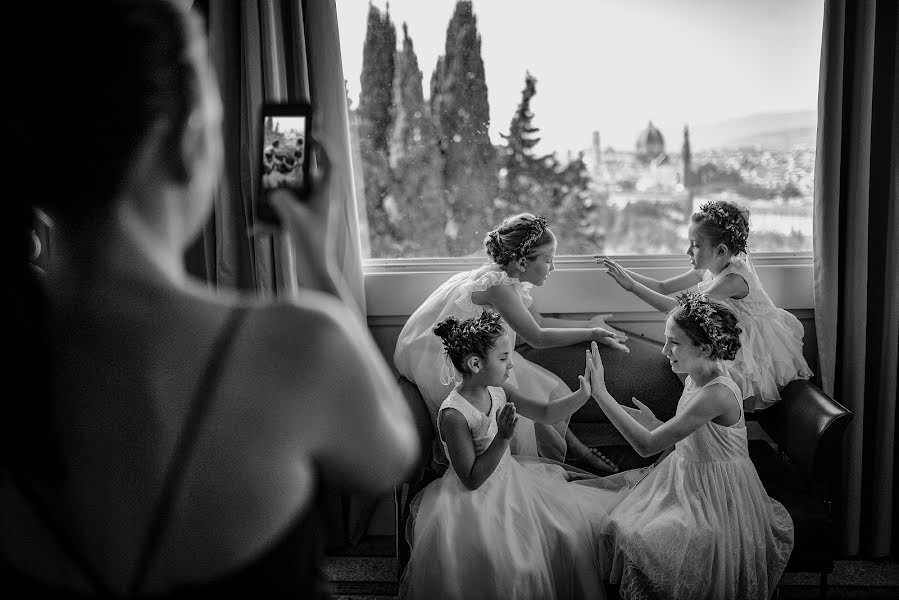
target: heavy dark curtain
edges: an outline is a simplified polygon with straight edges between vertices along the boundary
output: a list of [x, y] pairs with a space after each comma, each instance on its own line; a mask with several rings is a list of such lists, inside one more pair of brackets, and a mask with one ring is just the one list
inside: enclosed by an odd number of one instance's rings
[[815, 320], [818, 337], [820, 377], [825, 391], [855, 413], [846, 435], [842, 471], [841, 518], [843, 522], [841, 551], [848, 556], [883, 557], [896, 552], [899, 526], [895, 504], [898, 480], [896, 468], [896, 397], [899, 362], [899, 262], [897, 244], [897, 162], [899, 155], [897, 76], [897, 3], [893, 0], [828, 0], [825, 6], [819, 95], [814, 217]]

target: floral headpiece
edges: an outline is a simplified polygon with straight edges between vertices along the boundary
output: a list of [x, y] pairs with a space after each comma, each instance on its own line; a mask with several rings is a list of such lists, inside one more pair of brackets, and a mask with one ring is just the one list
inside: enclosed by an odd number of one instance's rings
[[748, 221], [737, 211], [730, 211], [723, 202], [710, 201], [700, 206], [700, 212], [716, 225], [723, 233], [726, 243], [735, 255], [746, 251], [749, 232]]
[[684, 315], [698, 324], [702, 331], [706, 333], [713, 346], [712, 358], [722, 358], [726, 360], [732, 360], [740, 345], [738, 336], [739, 327], [736, 331], [737, 335], [730, 334], [726, 331], [721, 317], [714, 306], [704, 294], [698, 292], [688, 291], [677, 296], [677, 301], [683, 308]]
[[512, 258], [521, 258], [527, 256], [530, 252], [532, 246], [544, 233], [547, 227], [547, 221], [545, 217], [541, 216], [537, 216], [530, 224], [531, 231], [514, 252]]
[[445, 363], [441, 371], [441, 383], [446, 386], [451, 382], [453, 375], [453, 363], [471, 353], [484, 354], [492, 347], [495, 340], [503, 331], [502, 316], [499, 314], [485, 309], [479, 317], [466, 319], [461, 321], [454, 317], [448, 317], [434, 328], [434, 333], [443, 340]]

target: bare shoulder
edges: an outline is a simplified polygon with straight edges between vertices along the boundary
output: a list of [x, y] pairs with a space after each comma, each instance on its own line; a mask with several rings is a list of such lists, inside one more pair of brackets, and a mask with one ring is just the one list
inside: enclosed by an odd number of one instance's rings
[[721, 382], [714, 382], [700, 390], [691, 405], [703, 414], [715, 419], [715, 417], [729, 415], [734, 412], [739, 412], [739, 407], [734, 400], [735, 397], [733, 391], [725, 384]]

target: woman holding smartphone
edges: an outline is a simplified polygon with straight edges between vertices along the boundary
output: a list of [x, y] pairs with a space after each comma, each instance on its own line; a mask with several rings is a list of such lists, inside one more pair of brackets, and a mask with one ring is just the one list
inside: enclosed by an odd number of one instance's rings
[[[81, 144], [48, 182], [28, 160], [40, 150], [41, 139], [28, 130], [14, 140], [20, 176], [49, 184], [13, 197], [6, 239], [23, 240], [11, 260], [16, 360], [10, 371], [29, 391], [8, 403], [0, 427], [0, 586], [28, 595], [211, 597], [294, 595], [298, 597], [328, 596], [320, 571], [323, 539], [314, 504], [323, 484], [376, 493], [390, 489], [411, 465], [417, 445], [411, 416], [389, 370], [358, 316], [337, 298], [326, 204], [315, 190], [302, 206], [283, 190], [272, 201], [282, 220], [304, 244], [296, 259], [313, 274], [320, 290], [304, 290], [292, 301], [267, 304], [196, 281], [185, 270], [182, 256], [210, 215], [213, 190], [222, 168], [221, 105], [200, 21], [175, 0], [102, 0], [86, 3], [54, 3], [52, 11], [22, 4], [22, 23], [40, 22], [42, 37], [61, 47], [50, 77], [25, 48], [22, 67], [34, 78], [27, 101], [44, 131], [64, 130]], [[28, 266], [29, 233], [35, 206], [53, 217], [53, 254], [42, 282]], [[62, 108], [50, 104], [60, 90], [77, 90]], [[339, 376], [332, 374], [335, 363], [347, 366]]]

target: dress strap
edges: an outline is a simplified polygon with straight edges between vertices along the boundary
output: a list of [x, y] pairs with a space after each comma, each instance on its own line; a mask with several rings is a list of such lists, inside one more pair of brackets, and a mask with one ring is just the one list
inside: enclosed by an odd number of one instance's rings
[[28, 479], [16, 466], [12, 466], [9, 472], [11, 480], [20, 490], [39, 518], [44, 524], [64, 552], [81, 572], [91, 583], [99, 597], [115, 597], [114, 593], [106, 584], [100, 574], [80, 551], [67, 530], [57, 518], [42, 497], [31, 485]]
[[211, 404], [219, 377], [225, 364], [225, 360], [247, 312], [247, 307], [238, 307], [232, 310], [225, 325], [215, 340], [204, 371], [196, 389], [193, 402], [178, 440], [150, 523], [145, 541], [140, 553], [129, 591], [129, 596], [136, 597], [144, 584], [173, 511], [175, 496], [184, 477], [192, 450], [205, 416]]

